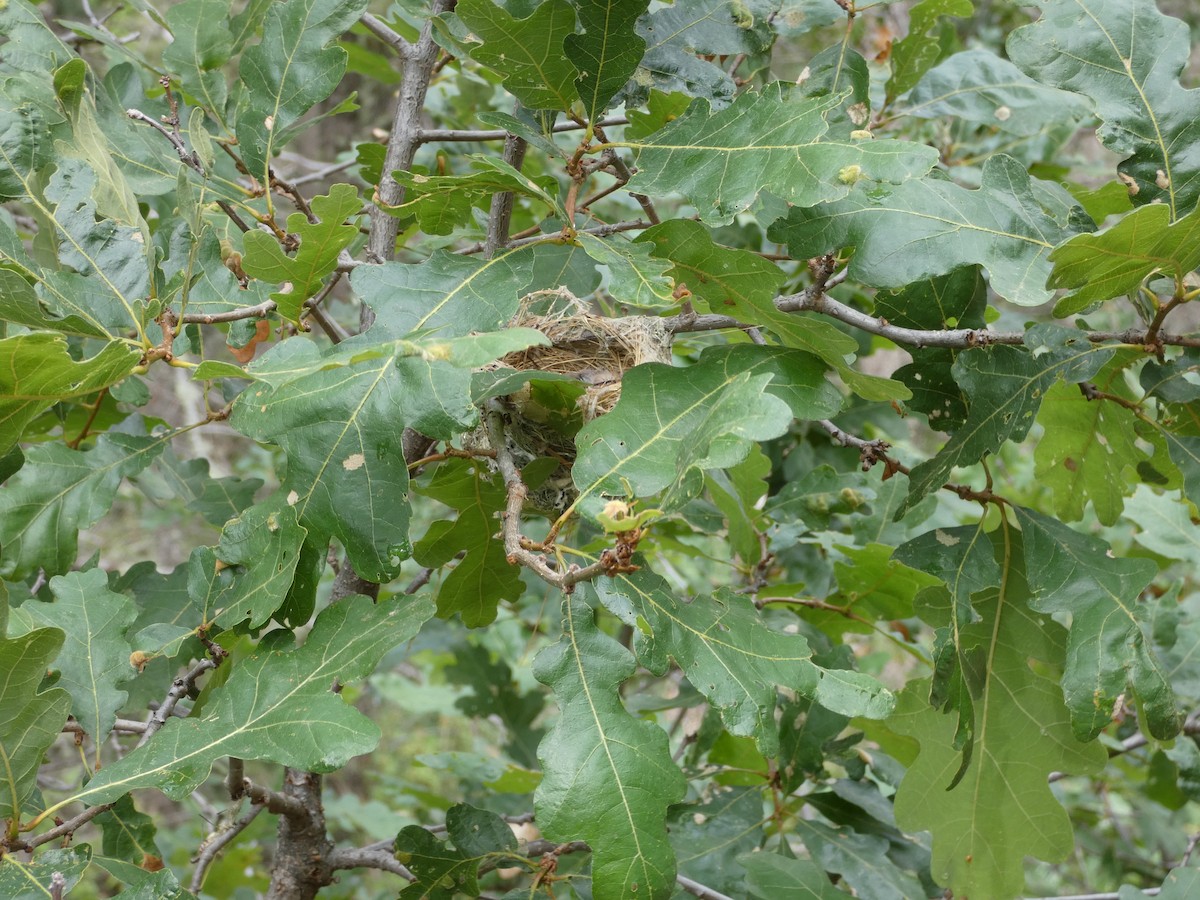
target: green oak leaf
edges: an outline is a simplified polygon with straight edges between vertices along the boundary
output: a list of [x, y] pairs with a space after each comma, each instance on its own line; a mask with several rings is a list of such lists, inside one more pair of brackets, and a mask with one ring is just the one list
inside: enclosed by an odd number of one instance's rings
[[990, 157], [983, 166], [981, 188], [971, 191], [939, 176], [909, 180], [893, 188], [857, 188], [848, 198], [806, 209], [796, 208], [768, 230], [769, 239], [787, 243], [794, 258], [810, 258], [851, 246], [856, 249], [849, 266], [849, 276], [871, 286], [897, 288], [924, 278], [946, 274], [965, 265], [980, 264], [989, 272], [991, 288], [1011, 302], [1025, 306], [1040, 305], [1052, 296], [1044, 284], [1050, 273], [1049, 252], [1072, 234], [1045, 212], [1023, 165], [1003, 154]]
[[[142, 870], [143, 874], [127, 883], [127, 887], [116, 896], [116, 900], [197, 900], [196, 895], [182, 888], [176, 875], [170, 869], [148, 872]], [[102, 866], [106, 865], [106, 860], [97, 860], [97, 864]], [[110, 872], [116, 877], [116, 873]]]
[[981, 671], [980, 648], [965, 638], [965, 629], [980, 619], [972, 602], [973, 595], [1001, 584], [1003, 573], [994, 556], [994, 548], [981, 520], [978, 525], [933, 529], [895, 548], [894, 559], [914, 570], [939, 578], [945, 587], [928, 588], [914, 599], [916, 613], [935, 628], [934, 669], [929, 685], [930, 707], [957, 717], [953, 746], [962, 753], [956, 778], [961, 776], [971, 762], [975, 751], [975, 698], [971, 681], [973, 674]]
[[347, 52], [339, 46], [329, 46], [356, 22], [366, 8], [367, 0], [285, 0], [268, 4], [260, 42], [241, 55], [239, 77], [244, 89], [236, 126], [239, 152], [251, 177], [264, 186], [270, 185], [270, 161], [282, 146], [283, 133], [314, 105], [328, 97], [340, 82], [346, 66]]
[[421, 565], [437, 568], [447, 565], [465, 548], [466, 554], [442, 581], [437, 594], [438, 613], [447, 619], [457, 612], [468, 627], [481, 627], [495, 620], [498, 602], [519, 600], [524, 588], [518, 568], [508, 563], [503, 543], [498, 536], [500, 512], [505, 508], [506, 492], [502, 486], [484, 470], [466, 460], [450, 460], [440, 465], [429, 485], [419, 491], [459, 511], [456, 520], [436, 520], [414, 548], [414, 556]]
[[847, 356], [858, 351], [858, 343], [823, 317], [801, 313], [786, 313], [777, 308], [774, 301], [784, 280], [783, 272], [773, 263], [749, 251], [725, 247], [713, 242], [711, 231], [698, 222], [676, 219], [648, 229], [637, 239], [654, 244], [654, 254], [675, 263], [668, 275], [691, 292], [698, 310], [731, 316], [743, 322], [768, 327], [785, 345], [811, 353], [825, 361], [857, 395], [874, 400], [906, 399], [908, 392], [902, 385], [890, 380], [860, 373], [847, 363]]
[[912, 92], [903, 108], [903, 114], [925, 119], [936, 119], [951, 116], [985, 127], [994, 128], [1019, 136], [1033, 136], [1069, 122], [1078, 122], [1090, 113], [1089, 104], [1077, 94], [1059, 90], [1030, 78], [1010, 62], [983, 48], [972, 48], [949, 57], [926, 74]]
[[126, 861], [135, 865], [148, 868], [162, 864], [162, 855], [155, 841], [157, 830], [152, 817], [136, 808], [132, 796], [125, 796], [116, 801], [112, 808], [97, 816], [94, 821], [103, 834], [101, 852], [104, 857]]
[[691, 0], [658, 8], [638, 21], [636, 28], [645, 45], [645, 53], [634, 79], [633, 97], [638, 98], [646, 91], [645, 83], [664, 93], [676, 92], [710, 101], [715, 109], [729, 105], [736, 93], [736, 86], [731, 75], [713, 61], [716, 57], [756, 56], [770, 49], [774, 39], [770, 21], [779, 6], [778, 0]]
[[696, 101], [687, 112], [645, 140], [614, 144], [636, 150], [638, 170], [628, 188], [654, 196], [670, 192], [682, 193], [695, 206], [704, 224], [722, 225], [750, 207], [761, 191], [767, 191], [792, 205], [813, 206], [846, 197], [858, 181], [871, 184], [904, 182], [925, 175], [937, 161], [935, 148], [899, 140], [822, 140], [829, 128], [826, 116], [841, 103], [838, 96], [808, 97], [777, 82], [760, 91], [740, 94], [728, 108], [714, 112], [706, 101]]
[[299, 525], [296, 504], [288, 503], [280, 492], [269, 500], [251, 507], [225, 524], [217, 547], [196, 549], [189, 560], [188, 589], [193, 605], [203, 611], [203, 620], [227, 627], [236, 626], [248, 618], [251, 629], [263, 625], [283, 603], [292, 585], [307, 530]]
[[202, 457], [180, 459], [175, 453], [168, 450], [156, 462], [152, 470], [139, 478], [139, 486], [146, 491], [150, 473], [162, 475], [167, 491], [162, 495], [152, 495], [156, 499], [174, 498], [185, 504], [188, 510], [198, 513], [210, 524], [220, 527], [251, 505], [255, 495], [263, 486], [263, 480], [255, 477], [243, 478], [237, 476], [215, 477], [211, 475], [209, 461]]
[[[70, 295], [77, 289], [84, 289], [90, 313], [82, 316], [115, 335], [122, 329], [144, 329], [150, 283], [152, 245], [145, 221], [129, 224], [110, 218], [97, 219], [97, 205], [91, 194], [97, 183], [96, 175], [88, 165], [77, 160], [61, 160], [44, 194], [53, 206], [53, 211], [34, 201], [54, 228], [60, 262], [73, 267], [76, 277], [63, 277], [55, 287]], [[68, 309], [74, 305], [68, 300], [60, 306]]]
[[1162, 741], [1175, 737], [1181, 725], [1173, 691], [1157, 659], [1152, 654], [1148, 605], [1138, 603], [1138, 596], [1156, 575], [1157, 568], [1151, 560], [1115, 558], [1108, 543], [1077, 532], [1061, 522], [1019, 506], [1014, 510], [1022, 531], [1032, 608], [1047, 613], [1071, 613], [1071, 625], [1062, 687], [1077, 738], [1091, 741], [1111, 722], [1119, 699], [1130, 687], [1138, 702], [1139, 719], [1150, 735]]
[[540, 653], [534, 661], [534, 677], [553, 688], [561, 715], [538, 749], [544, 775], [534, 795], [539, 830], [552, 841], [586, 840], [592, 849], [592, 891], [597, 900], [613, 900], [635, 896], [649, 900], [665, 900], [675, 893], [675, 858], [665, 827], [668, 806], [684, 798], [686, 782], [671, 758], [666, 734], [656, 724], [631, 716], [623, 707], [619, 687], [635, 674], [635, 660], [626, 649], [596, 628], [594, 611], [580, 600], [569, 598], [563, 603], [563, 638]]
[[980, 662], [971, 675], [975, 748], [968, 766], [962, 771], [955, 740], [956, 716], [943, 714], [926, 703], [928, 682], [912, 682], [903, 692], [889, 724], [894, 731], [918, 740], [921, 750], [902, 780], [895, 802], [897, 824], [906, 831], [930, 830], [933, 835], [932, 877], [957, 895], [988, 897], [1017, 896], [1023, 888], [1026, 855], [1050, 861], [1064, 859], [1074, 844], [1070, 818], [1054, 797], [1047, 780], [1052, 771], [1094, 775], [1102, 769], [1108, 756], [1099, 742], [1083, 743], [1075, 737], [1059, 686], [1043, 670], [1060, 666], [1065, 656], [1066, 633], [1060, 625], [1030, 611], [1031, 594], [1025, 582], [1019, 536], [1009, 530], [1006, 537], [995, 537], [1006, 568], [1002, 585], [974, 595], [974, 605], [981, 618], [961, 630], [964, 648]]
[[331, 772], [376, 746], [381, 733], [376, 725], [330, 689], [335, 679], [346, 684], [369, 676], [385, 652], [412, 639], [434, 610], [432, 601], [423, 596], [402, 596], [378, 603], [358, 594], [328, 606], [320, 615], [301, 648], [260, 651], [238, 663], [226, 682], [210, 694], [200, 717], [171, 719], [150, 741], [96, 773], [82, 790], [44, 812], [45, 816], [71, 802], [105, 803], [140, 787], [156, 787], [172, 799], [184, 798], [208, 777], [213, 763], [222, 756], [269, 760], [278, 764], [319, 772]]
[[563, 52], [579, 72], [575, 84], [588, 120], [595, 123], [641, 62], [647, 44], [635, 31], [635, 23], [649, 6], [649, 0], [576, 0], [579, 24], [584, 32], [566, 35]]
[[1029, 432], [1046, 391], [1058, 381], [1079, 382], [1091, 378], [1113, 355], [1113, 350], [1094, 347], [1074, 331], [1051, 325], [1039, 325], [1027, 330], [1024, 347], [992, 346], [960, 354], [952, 367], [955, 379], [969, 398], [969, 410], [966, 422], [955, 431], [936, 456], [914, 467], [910, 474], [910, 491], [900, 514], [945, 483], [954, 467], [974, 464], [987, 454], [995, 453], [1005, 441], [1021, 441]]
[[508, 192], [540, 201], [548, 208], [549, 213], [565, 217], [556, 198], [551, 192], [558, 190], [552, 180], [535, 180], [502, 161], [481, 155], [466, 156], [474, 171], [464, 175], [433, 175], [401, 171], [392, 172], [394, 179], [405, 188], [403, 202], [396, 206], [387, 205], [376, 199], [376, 205], [393, 215], [402, 216], [415, 215], [420, 229], [428, 234], [445, 235], [468, 221], [474, 208], [487, 205], [494, 194]]
[[55, 159], [53, 142], [45, 138], [53, 125], [61, 123], [64, 119], [53, 108], [32, 98], [21, 98], [6, 94], [0, 107], [0, 200], [22, 199], [30, 194], [35, 174]]
[[[1200, 890], [1200, 868], [1193, 866], [1186, 867], [1181, 866], [1171, 870], [1162, 884], [1161, 889], [1155, 896], [1161, 900], [1187, 900]], [[1119, 900], [1140, 900], [1151, 895], [1124, 884], [1119, 891]]]
[[33, 861], [20, 861], [14, 855], [8, 854], [0, 858], [0, 895], [10, 900], [43, 900], [56, 894], [63, 896], [78, 884], [92, 860], [92, 848], [86, 844], [69, 849], [53, 849], [40, 854]]
[[785, 432], [794, 414], [787, 401], [791, 399], [789, 383], [799, 380], [812, 419], [828, 415], [830, 397], [822, 384], [812, 385], [812, 363], [798, 357], [801, 373], [794, 378], [775, 378], [780, 365], [786, 373], [790, 358], [769, 352], [732, 356], [724, 350], [706, 352], [695, 366], [679, 368], [654, 363], [638, 366], [624, 374], [622, 396], [612, 411], [582, 427], [575, 439], [579, 451], [571, 473], [582, 503], [587, 499], [589, 515], [599, 510], [601, 492], [622, 497], [624, 478], [641, 498], [671, 487], [662, 507], [668, 510], [695, 496], [703, 486], [703, 470], [733, 467], [749, 453], [749, 441], [773, 438]]
[[[1059, 383], [1046, 390], [1038, 417], [1045, 430], [1035, 450], [1036, 476], [1040, 483], [1050, 487], [1053, 493], [1053, 511], [1064, 521], [1078, 521], [1083, 517], [1086, 503], [1089, 499], [1099, 521], [1105, 525], [1113, 525], [1121, 515], [1130, 470], [1134, 470], [1146, 458], [1137, 446], [1137, 418], [1133, 410], [1119, 403], [1100, 399], [1088, 400], [1075, 384]], [[1125, 385], [1125, 369], [1144, 355], [1138, 349], [1118, 352], [1092, 381], [1099, 391], [1136, 402]]]
[[732, 788], [697, 803], [675, 807], [669, 820], [669, 830], [680, 873], [716, 891], [735, 894], [744, 883], [745, 873], [735, 859], [738, 855], [758, 849], [763, 839], [764, 818], [761, 792], [754, 788]]
[[1200, 532], [1192, 521], [1189, 505], [1181, 500], [1178, 494], [1159, 494], [1146, 485], [1139, 485], [1136, 491], [1125, 503], [1124, 518], [1136, 524], [1140, 530], [1133, 536], [1137, 542], [1155, 554], [1169, 558], [1184, 561], [1200, 558]]
[[30, 332], [0, 339], [0, 454], [7, 453], [21, 438], [25, 427], [36, 417], [56, 404], [64, 401], [79, 400], [118, 383], [127, 377], [139, 363], [141, 351], [122, 342], [107, 343], [90, 358], [79, 360], [72, 355], [62, 335], [46, 332]]
[[[434, 365], [420, 358], [371, 357], [360, 363], [321, 369], [322, 358], [310, 342], [286, 341], [261, 359], [256, 371], [270, 382], [253, 385], [237, 398], [230, 424], [251, 438], [278, 444], [288, 456], [287, 472], [280, 489], [288, 505], [294, 507], [311, 540], [318, 541], [333, 535], [346, 547], [356, 571], [364, 577], [381, 583], [392, 579], [411, 552], [408, 536], [408, 472], [400, 443], [404, 427], [409, 424], [432, 436], [448, 437], [471, 426], [478, 416], [469, 398], [470, 374], [444, 363]], [[334, 350], [348, 348], [349, 340]]]
[[231, 56], [233, 39], [229, 29], [230, 0], [185, 0], [166, 8], [165, 19], [174, 39], [162, 53], [163, 64], [174, 74], [178, 74], [181, 87], [224, 127], [224, 118], [228, 89], [223, 67]]
[[253, 278], [285, 285], [283, 289], [271, 295], [281, 316], [295, 323], [300, 318], [305, 300], [318, 293], [325, 277], [335, 270], [339, 253], [358, 236], [357, 215], [361, 209], [357, 188], [348, 184], [334, 184], [327, 195], [314, 197], [311, 202], [312, 211], [318, 221], [312, 222], [301, 212], [292, 213], [287, 219], [287, 231], [299, 237], [299, 246], [292, 256], [286, 255], [275, 237], [262, 231], [253, 231], [245, 235], [242, 265], [245, 272]]
[[36, 7], [25, 0], [11, 0], [0, 9], [0, 31], [7, 39], [5, 52], [0, 64], [0, 70], [6, 75], [17, 72], [27, 72], [50, 73], [75, 56], [71, 49], [49, 28], [45, 19]]
[[24, 325], [34, 330], [50, 330], [71, 334], [112, 339], [118, 335], [125, 319], [124, 309], [111, 309], [111, 294], [106, 299], [103, 286], [77, 273], [66, 271], [48, 271], [35, 264], [27, 254], [21, 240], [9, 225], [0, 218], [0, 317], [11, 323]]
[[603, 577], [582, 591], [586, 597], [594, 591], [605, 606], [626, 623], [639, 627], [638, 652], [646, 666], [661, 670], [666, 656], [673, 657], [692, 685], [718, 710], [727, 729], [736, 736], [753, 737], [764, 757], [778, 754], [778, 727], [775, 721], [776, 685], [789, 688], [831, 710], [850, 716], [885, 718], [893, 705], [890, 693], [868, 676], [848, 670], [823, 668], [812, 661], [812, 651], [803, 635], [779, 633], [767, 627], [752, 601], [725, 588], [687, 603], [677, 602], [665, 580], [645, 570], [613, 578]]
[[80, 58], [76, 58], [54, 73], [54, 87], [61, 107], [66, 113], [71, 130], [70, 136], [57, 139], [54, 145], [60, 159], [76, 160], [84, 164], [95, 178], [95, 184], [90, 187], [90, 197], [94, 201], [96, 213], [102, 221], [110, 219], [121, 225], [131, 228], [143, 239], [150, 233], [143, 227], [137, 199], [119, 166], [105, 129], [98, 116], [98, 110], [93, 97], [86, 84], [89, 74], [88, 65]]
[[417, 877], [417, 881], [400, 892], [400, 898], [448, 900], [461, 895], [478, 896], [477, 874], [480, 864], [489, 857], [500, 857], [505, 851], [516, 852], [517, 841], [510, 827], [497, 814], [460, 802], [446, 812], [446, 830], [453, 847], [419, 826], [406, 826], [397, 834], [393, 845], [396, 858]]
[[474, 640], [464, 638], [453, 650], [453, 662], [443, 670], [448, 681], [471, 689], [455, 701], [455, 706], [469, 716], [480, 718], [495, 716], [504, 724], [507, 739], [502, 749], [518, 764], [536, 769], [536, 748], [544, 732], [533, 723], [541, 717], [545, 700], [538, 691], [522, 692], [509, 665], [501, 659], [493, 660], [489, 650]]
[[824, 870], [814, 862], [768, 852], [744, 853], [736, 859], [746, 871], [746, 886], [750, 896], [764, 900], [775, 900], [782, 897], [793, 897], [804, 900], [843, 900], [851, 895], [834, 887]]
[[478, 860], [451, 846], [421, 826], [409, 825], [400, 830], [393, 841], [393, 849], [396, 859], [413, 873], [417, 880], [400, 892], [400, 900], [451, 900], [458, 896], [478, 897], [479, 891], [477, 879]]
[[1170, 211], [1165, 204], [1151, 204], [1128, 213], [1111, 226], [1093, 234], [1079, 234], [1056, 248], [1049, 257], [1054, 266], [1048, 282], [1049, 288], [1066, 288], [1070, 291], [1054, 306], [1054, 315], [1062, 317], [1072, 315], [1100, 301], [1135, 293], [1151, 275], [1162, 274], [1181, 283], [1184, 277], [1200, 265], [1200, 210], [1194, 210], [1173, 222]]
[[50, 588], [55, 598], [54, 603], [28, 602], [22, 606], [41, 626], [63, 629], [66, 641], [55, 665], [60, 673], [59, 685], [68, 691], [72, 700], [71, 713], [94, 742], [99, 767], [98, 754], [128, 696], [118, 685], [137, 675], [129, 661], [132, 649], [124, 634], [137, 617], [137, 610], [129, 597], [109, 591], [106, 573], [94, 568], [81, 572], [73, 572], [50, 579]]
[[535, 254], [526, 248], [499, 253], [486, 261], [438, 250], [418, 266], [391, 262], [375, 266], [358, 266], [350, 277], [356, 293], [377, 313], [376, 321], [367, 335], [369, 340], [406, 337], [415, 332], [429, 333], [440, 339], [464, 336], [474, 332], [490, 332], [505, 326], [518, 310], [519, 300], [530, 280]]
[[674, 295], [675, 281], [667, 274], [671, 263], [657, 257], [652, 248], [639, 242], [632, 242], [618, 235], [608, 240], [580, 232], [576, 239], [591, 259], [607, 266], [611, 276], [607, 290], [619, 304], [646, 309], [670, 309], [678, 303]]
[[564, 0], [550, 0], [539, 5], [525, 18], [517, 18], [491, 0], [460, 0], [453, 11], [480, 43], [468, 45], [471, 58], [501, 75], [503, 86], [528, 109], [569, 110], [579, 97], [575, 84], [578, 73], [563, 48], [565, 38], [576, 31], [576, 10]]
[[855, 896], [899, 900], [921, 896], [927, 893], [917, 879], [905, 872], [888, 857], [889, 841], [883, 836], [859, 833], [847, 825], [833, 827], [817, 820], [800, 819], [796, 822], [795, 833], [803, 841], [811, 856], [825, 872], [840, 875], [843, 883], [854, 891]]
[[[13, 823], [20, 822], [23, 805], [37, 787], [36, 780], [45, 752], [57, 738], [71, 710], [71, 696], [61, 688], [40, 689], [47, 672], [63, 645], [64, 633], [57, 628], [40, 628], [12, 638], [5, 637], [5, 627], [0, 627], [0, 760], [5, 775], [0, 780], [0, 815]], [[7, 624], [8, 610], [8, 590], [0, 586], [0, 626]], [[0, 885], [13, 884], [11, 866], [5, 871], [4, 863], [9, 857], [0, 857]]]
[[947, 56], [956, 41], [956, 37], [953, 23], [945, 21], [945, 17], [970, 17], [974, 11], [973, 4], [968, 0], [922, 0], [909, 9], [909, 26], [907, 35], [892, 44], [890, 53], [891, 75], [886, 84], [886, 99], [889, 104], [897, 97], [917, 86], [929, 69]]
[[[941, 330], [951, 328], [985, 328], [984, 314], [987, 304], [987, 286], [977, 265], [958, 269], [948, 274], [920, 280], [896, 291], [881, 291], [876, 294], [874, 313], [894, 326], [923, 330]], [[913, 347], [907, 349], [913, 360], [893, 372], [893, 378], [905, 384], [913, 393], [906, 405], [925, 414], [931, 427], [943, 431], [950, 431], [962, 425], [967, 415], [967, 399], [953, 376], [953, 364], [963, 351], [949, 348]]]
[[1112, 151], [1125, 157], [1119, 168], [1135, 203], [1165, 202], [1172, 222], [1193, 210], [1200, 198], [1200, 95], [1180, 85], [1179, 74], [1189, 65], [1190, 33], [1186, 23], [1162, 14], [1152, 0], [1077, 0], [1069, 4], [1041, 1], [1042, 13], [1036, 22], [1012, 32], [1007, 41], [1008, 57], [1037, 81], [1088, 96], [1103, 123], [1096, 136]]
[[169, 442], [170, 437], [149, 437], [110, 432], [99, 437], [94, 448], [86, 451], [73, 450], [60, 443], [44, 443], [27, 447], [25, 465], [9, 479], [0, 495], [0, 574], [8, 578], [23, 578], [42, 569], [47, 576], [65, 573], [76, 564], [79, 530], [92, 526], [108, 512], [122, 479], [136, 475], [148, 466]]

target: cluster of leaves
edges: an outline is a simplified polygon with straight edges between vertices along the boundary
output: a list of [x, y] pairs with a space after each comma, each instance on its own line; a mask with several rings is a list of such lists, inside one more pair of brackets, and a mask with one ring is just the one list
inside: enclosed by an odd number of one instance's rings
[[[236, 840], [278, 816], [274, 895], [312, 896], [340, 870], [355, 895], [563, 897], [1017, 897], [1027, 890], [1161, 887], [1160, 897], [1193, 897], [1200, 763], [1200, 583], [1194, 567], [1200, 486], [1200, 348], [1185, 307], [1200, 294], [1200, 93], [1184, 86], [1189, 29], [1147, 0], [1042, 0], [1040, 15], [945, 0], [857, 8], [853, 0], [405, 0], [373, 15], [366, 0], [193, 0], [50, 24], [28, 0], [0, 7], [0, 895], [22, 899], [120, 885], [122, 898], [226, 896], [255, 856], [234, 856]], [[514, 367], [513, 359], [552, 340], [530, 324], [583, 313], [670, 345], [670, 360], [578, 375]], [[206, 837], [156, 829], [130, 792], [150, 790], [155, 803], [226, 805]], [[400, 82], [391, 129], [374, 141], [345, 75], [368, 88]], [[584, 424], [576, 400], [620, 379], [620, 400]], [[136, 557], [125, 535], [159, 529], [155, 560]], [[209, 462], [190, 441], [199, 433], [232, 450]], [[553, 432], [532, 449], [521, 432]]]

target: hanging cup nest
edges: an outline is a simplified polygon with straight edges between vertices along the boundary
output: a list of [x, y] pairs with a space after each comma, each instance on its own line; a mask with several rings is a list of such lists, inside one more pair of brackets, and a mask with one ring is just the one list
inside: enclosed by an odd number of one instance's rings
[[492, 368], [547, 373], [541, 380], [536, 375], [518, 391], [501, 399], [510, 412], [506, 426], [509, 449], [520, 468], [539, 458], [557, 460], [559, 464], [530, 496], [533, 506], [545, 510], [561, 510], [575, 498], [569, 471], [575, 455], [574, 433], [583, 425], [612, 410], [620, 397], [624, 372], [644, 362], [671, 363], [671, 336], [660, 318], [639, 316], [611, 318], [591, 314], [580, 300], [564, 288], [551, 291], [540, 291], [526, 297], [510, 326], [538, 329], [552, 344], [534, 347], [505, 356]]

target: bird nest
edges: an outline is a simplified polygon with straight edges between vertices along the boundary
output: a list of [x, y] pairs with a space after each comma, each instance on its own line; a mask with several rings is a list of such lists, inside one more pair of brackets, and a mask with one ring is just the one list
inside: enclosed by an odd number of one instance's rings
[[645, 362], [671, 362], [671, 336], [660, 318], [637, 316], [610, 318], [593, 314], [571, 293], [562, 288], [554, 291], [541, 291], [526, 297], [510, 326], [538, 329], [551, 343], [508, 354], [491, 368], [499, 372], [511, 368], [531, 375], [519, 391], [500, 398], [506, 409], [506, 442], [517, 466], [523, 468], [538, 458], [547, 460], [548, 474], [538, 487], [530, 483], [532, 506], [545, 510], [564, 509], [575, 497], [569, 472], [575, 456], [575, 435], [580, 427], [612, 410], [621, 396], [623, 373]]
[[[639, 316], [609, 318], [591, 314], [576, 297], [561, 289], [551, 292], [538, 292], [528, 297], [511, 325], [541, 331], [551, 342], [549, 346], [537, 346], [507, 355], [499, 364], [518, 370], [546, 372], [572, 378], [586, 387], [577, 402], [584, 424], [612, 410], [620, 396], [624, 371], [646, 362], [671, 363], [671, 336], [660, 318]], [[539, 315], [530, 312], [535, 302], [548, 294], [566, 300], [569, 306], [562, 312]]]

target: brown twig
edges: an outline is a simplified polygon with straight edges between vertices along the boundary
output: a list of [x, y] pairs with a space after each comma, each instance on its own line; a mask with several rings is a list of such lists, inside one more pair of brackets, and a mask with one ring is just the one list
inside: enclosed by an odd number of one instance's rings
[[[861, 467], [864, 472], [869, 470], [878, 463], [882, 463], [885, 467], [883, 479], [887, 479], [898, 473], [906, 476], [910, 474], [910, 468], [885, 452], [891, 447], [889, 443], [881, 439], [867, 440], [849, 433], [839, 428], [831, 420], [821, 420], [817, 423], [827, 431], [834, 442], [842, 446], [858, 450], [860, 455]], [[990, 485], [981, 491], [966, 485], [950, 482], [943, 484], [942, 489], [952, 492], [964, 500], [985, 503], [1009, 504], [1008, 500], [992, 491]]]
[[[139, 734], [145, 732], [146, 724], [140, 721], [118, 718], [113, 725], [113, 732], [131, 734], [135, 733]], [[65, 723], [62, 729], [62, 733], [83, 734], [87, 733], [83, 726], [78, 722], [72, 719]]]
[[506, 508], [502, 515], [502, 533], [508, 563], [528, 568], [548, 584], [569, 593], [576, 583], [593, 578], [605, 572], [605, 562], [598, 561], [582, 569], [572, 567], [563, 573], [552, 568], [541, 554], [526, 548], [526, 542], [520, 530], [521, 519], [528, 490], [505, 443], [505, 412], [501, 404], [494, 400], [489, 402], [486, 412], [486, 422], [489, 440], [496, 452], [496, 458], [507, 492]]
[[[197, 154], [193, 151], [188, 151], [180, 135], [168, 129], [154, 118], [134, 108], [126, 110], [126, 115], [131, 119], [149, 125], [161, 134], [171, 143], [182, 162], [194, 170], [203, 177], [207, 178], [207, 173]], [[244, 234], [251, 230], [227, 201], [221, 199], [216, 201], [218, 206]]]

